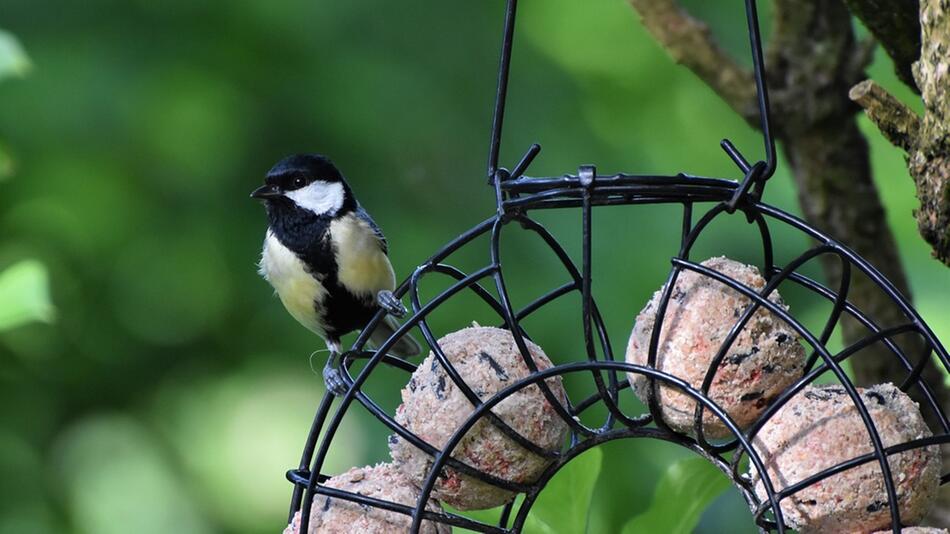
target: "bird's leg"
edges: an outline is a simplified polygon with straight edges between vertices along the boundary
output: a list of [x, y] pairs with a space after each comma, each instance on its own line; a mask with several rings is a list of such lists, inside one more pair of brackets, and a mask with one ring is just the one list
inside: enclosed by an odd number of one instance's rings
[[335, 396], [343, 396], [346, 392], [348, 387], [338, 366], [338, 360], [341, 352], [341, 348], [339, 342], [327, 341], [327, 347], [330, 351], [330, 355], [325, 365], [322, 373], [326, 388], [329, 392]]
[[400, 300], [395, 297], [392, 291], [386, 290], [382, 290], [377, 293], [377, 304], [388, 313], [398, 318], [406, 316], [407, 310]]

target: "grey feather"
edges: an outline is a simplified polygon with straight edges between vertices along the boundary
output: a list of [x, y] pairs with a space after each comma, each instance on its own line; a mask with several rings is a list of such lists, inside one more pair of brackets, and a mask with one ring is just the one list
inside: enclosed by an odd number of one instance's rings
[[382, 231], [369, 214], [362, 206], [358, 205], [358, 206], [355, 212], [355, 216], [367, 222], [369, 226], [379, 240], [384, 253], [388, 254], [388, 243]]
[[[392, 316], [386, 315], [384, 319], [379, 323], [370, 336], [369, 341], [373, 347], [379, 347], [394, 334], [396, 330], [400, 327], [400, 323]], [[392, 356], [403, 358], [408, 358], [421, 354], [422, 348], [418, 342], [410, 335], [406, 334], [396, 341], [394, 345], [389, 349], [388, 354]]]

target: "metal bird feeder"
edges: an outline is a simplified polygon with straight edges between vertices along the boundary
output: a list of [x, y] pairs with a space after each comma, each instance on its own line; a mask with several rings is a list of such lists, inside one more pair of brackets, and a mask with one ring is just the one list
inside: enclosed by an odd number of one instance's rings
[[[411, 516], [413, 533], [418, 531], [423, 521], [442, 523], [479, 532], [521, 533], [532, 505], [558, 470], [584, 451], [611, 440], [649, 437], [680, 445], [708, 459], [729, 478], [748, 503], [759, 531], [783, 533], [789, 530], [779, 503], [794, 493], [852, 467], [871, 462], [879, 464], [889, 502], [898, 503], [896, 484], [887, 460], [889, 455], [950, 442], [950, 424], [933, 392], [943, 384], [927, 384], [921, 377], [925, 365], [941, 365], [950, 370], [947, 351], [904, 296], [881, 273], [844, 245], [793, 215], [760, 201], [766, 184], [776, 169], [776, 160], [755, 0], [745, 2], [766, 159], [751, 163], [726, 139], [721, 145], [741, 173], [739, 181], [680, 173], [672, 176], [629, 174], [599, 175], [593, 166], [583, 166], [574, 174], [551, 177], [530, 177], [524, 174], [541, 148], [534, 144], [511, 170], [498, 166], [517, 0], [507, 0], [487, 175], [497, 203], [494, 215], [455, 238], [418, 267], [395, 291], [396, 298], [408, 297], [412, 307], [400, 330], [377, 350], [367, 349], [367, 332], [384, 317], [381, 310], [337, 364], [348, 387], [340, 397], [328, 391], [318, 406], [299, 466], [286, 474], [294, 486], [290, 515], [300, 512], [300, 532], [307, 532], [313, 497], [322, 495]], [[792, 326], [812, 354], [802, 376], [772, 402], [752, 427], [742, 431], [707, 393], [718, 364], [712, 364], [702, 388], [694, 388], [681, 379], [656, 369], [657, 345], [655, 332], [646, 367], [615, 360], [603, 321], [591, 292], [591, 214], [597, 206], [664, 204], [682, 207], [680, 242], [658, 307], [656, 324], [660, 326], [677, 277], [688, 270], [713, 278], [751, 301], [737, 324], [763, 308]], [[873, 452], [822, 471], [780, 491], [764, 476], [765, 498], [758, 497], [751, 478], [740, 471], [743, 459], [764, 474], [763, 460], [752, 445], [756, 433], [791, 398], [825, 372], [831, 372], [854, 403], [873, 445]], [[463, 465], [451, 456], [462, 437], [482, 418], [491, 418], [492, 408], [517, 391], [534, 385], [542, 389], [570, 430], [570, 440], [539, 479], [528, 487], [496, 479]], [[365, 382], [382, 365], [411, 374], [417, 366], [385, 354], [398, 337], [417, 327], [457, 387], [471, 400], [475, 410], [442, 449], [433, 447], [398, 423], [375, 402]], [[353, 405], [358, 403], [401, 438], [432, 455], [432, 465], [415, 508], [325, 486], [329, 477], [323, 471], [330, 449], [343, 446], [340, 424]], [[479, 398], [445, 358], [426, 318], [451, 297], [470, 290], [497, 314], [500, 325], [512, 333], [531, 375], [488, 398]], [[921, 408], [930, 417], [933, 436], [885, 447], [866, 405], [842, 367], [843, 360], [871, 344], [882, 344], [907, 372], [898, 387], [925, 400]], [[501, 229], [514, 222], [538, 236], [553, 251], [569, 279], [519, 310], [510, 301], [499, 252]], [[762, 273], [768, 284], [757, 291], [690, 259], [692, 246], [713, 220], [721, 217], [742, 217], [755, 228], [763, 246]], [[539, 370], [529, 353], [522, 321], [553, 301], [579, 292], [586, 359]], [[425, 509], [439, 473], [448, 466], [503, 488], [526, 494], [520, 505], [507, 504], [498, 524], [485, 524], [458, 514]], [[697, 402], [694, 434], [675, 432], [663, 421], [655, 393], [651, 396], [645, 413], [628, 414], [620, 407], [619, 396], [629, 393], [628, 372], [648, 377], [654, 392], [660, 383], [673, 386]], [[832, 305], [822, 332], [812, 333], [799, 319], [767, 298], [779, 283], [793, 284]], [[580, 209], [582, 225], [582, 260], [579, 268], [550, 233], [530, 216], [534, 210]], [[866, 276], [885, 293], [906, 319], [906, 324], [884, 327], [846, 298], [854, 275]], [[771, 227], [787, 226], [817, 243], [785, 266], [774, 263]], [[545, 385], [545, 379], [561, 375], [589, 375], [597, 393], [563, 406]], [[466, 273], [445, 262], [452, 254], [487, 234], [490, 244], [486, 266]], [[828, 255], [840, 263], [841, 283], [830, 288], [798, 272], [807, 262]], [[835, 353], [827, 347], [830, 336], [843, 317], [849, 317], [867, 329], [867, 337]], [[710, 441], [703, 436], [701, 419], [706, 409], [724, 422], [733, 436], [727, 441]], [[435, 273], [455, 280], [448, 289], [423, 303], [419, 293], [419, 281]], [[925, 347], [923, 354], [907, 354], [893, 338], [900, 335], [918, 336]], [[608, 413], [600, 426], [585, 425], [579, 416], [597, 404]], [[902, 525], [898, 506], [890, 506], [891, 526], [897, 533]], [[355, 375], [350, 370], [358, 359], [364, 364]], [[482, 284], [493, 284], [496, 297]], [[942, 474], [940, 484], [946, 483], [950, 475]]]

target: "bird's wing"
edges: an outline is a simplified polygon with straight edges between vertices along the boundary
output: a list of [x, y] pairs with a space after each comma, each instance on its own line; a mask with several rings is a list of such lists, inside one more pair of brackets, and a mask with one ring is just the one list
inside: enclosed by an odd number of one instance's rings
[[367, 223], [379, 240], [384, 253], [388, 254], [388, 243], [384, 235], [381, 230], [366, 210], [361, 207], [363, 206], [358, 206], [355, 215]]
[[[375, 347], [379, 347], [393, 335], [399, 329], [400, 324], [395, 318], [390, 315], [386, 315], [383, 320], [378, 323], [375, 329], [370, 336], [370, 343]], [[389, 354], [400, 358], [407, 358], [420, 355], [423, 350], [419, 343], [408, 333], [398, 339], [388, 351]]]

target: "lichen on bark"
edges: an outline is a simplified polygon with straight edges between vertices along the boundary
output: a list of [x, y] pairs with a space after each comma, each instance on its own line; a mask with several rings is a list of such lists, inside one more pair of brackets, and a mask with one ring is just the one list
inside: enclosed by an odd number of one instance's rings
[[924, 0], [920, 5], [921, 48], [920, 57], [913, 65], [913, 75], [924, 105], [924, 114], [920, 118], [884, 89], [871, 81], [864, 81], [852, 88], [850, 97], [864, 108], [868, 116], [889, 141], [907, 152], [908, 170], [914, 181], [920, 206], [915, 212], [918, 228], [922, 237], [930, 244], [935, 258], [950, 267], [950, 71], [950, 0]]

